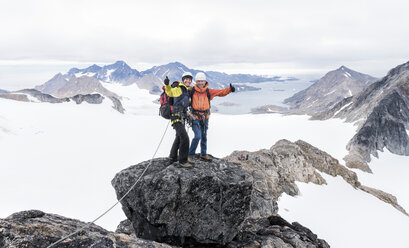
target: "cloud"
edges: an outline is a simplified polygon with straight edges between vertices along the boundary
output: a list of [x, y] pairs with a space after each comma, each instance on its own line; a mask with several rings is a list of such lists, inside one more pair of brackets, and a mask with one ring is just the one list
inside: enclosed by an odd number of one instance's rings
[[371, 65], [385, 61], [402, 61], [409, 57], [407, 46], [409, 38], [406, 10], [409, 4], [404, 1], [356, 1], [348, 0], [341, 2], [319, 0], [305, 1], [270, 1], [264, 0], [246, 1], [242, 0], [234, 1], [141, 1], [75, 0], [43, 1], [3, 1], [0, 6], [0, 21], [2, 25], [2, 36], [8, 38], [0, 40], [0, 48], [1, 60], [50, 60], [111, 62], [120, 59], [135, 63], [149, 63], [158, 64], [176, 60], [196, 66], [216, 64], [252, 63], [267, 64], [292, 64], [299, 68], [317, 68], [358, 62], [371, 61]]

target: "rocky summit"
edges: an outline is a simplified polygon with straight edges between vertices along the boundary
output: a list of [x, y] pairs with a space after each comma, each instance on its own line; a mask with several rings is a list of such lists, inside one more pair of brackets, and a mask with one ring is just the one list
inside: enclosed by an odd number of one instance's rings
[[[311, 231], [297, 223], [290, 224], [277, 215], [278, 206], [273, 196], [262, 190], [254, 185], [254, 177], [249, 175], [241, 164], [215, 158], [211, 161], [203, 161], [197, 160], [192, 169], [179, 168], [178, 164], [171, 164], [168, 158], [159, 158], [132, 166], [118, 173], [111, 182], [116, 191], [118, 199], [122, 197], [139, 177], [145, 168], [149, 165], [147, 170], [136, 187], [121, 201], [123, 210], [130, 221], [137, 237], [184, 247], [330, 247], [325, 241], [319, 239]], [[121, 226], [120, 230], [130, 230]]]

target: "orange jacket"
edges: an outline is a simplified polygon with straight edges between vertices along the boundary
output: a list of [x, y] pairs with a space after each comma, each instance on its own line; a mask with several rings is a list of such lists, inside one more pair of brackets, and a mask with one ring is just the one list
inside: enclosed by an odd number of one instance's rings
[[[208, 98], [207, 93], [208, 83], [206, 83], [204, 87], [200, 89], [196, 84], [194, 87], [194, 92], [192, 96], [191, 103], [191, 105], [194, 111], [194, 115], [196, 119], [200, 119], [199, 115], [203, 115], [206, 111], [210, 109], [210, 102]], [[232, 92], [230, 88], [231, 87], [219, 90], [209, 88], [210, 100], [211, 100], [216, 96], [222, 97], [227, 95]], [[209, 117], [209, 113], [206, 114], [206, 119], [210, 118]], [[201, 111], [199, 112], [196, 111]]]

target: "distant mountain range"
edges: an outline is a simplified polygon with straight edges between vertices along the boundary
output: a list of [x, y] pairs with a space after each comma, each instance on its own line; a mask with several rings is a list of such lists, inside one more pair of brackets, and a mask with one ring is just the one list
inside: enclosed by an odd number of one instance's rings
[[[118, 61], [113, 64], [104, 66], [93, 65], [84, 69], [72, 68], [65, 74], [58, 74], [44, 84], [36, 87], [36, 89], [49, 94], [54, 94], [60, 89], [60, 94], [64, 94], [61, 88], [69, 81], [75, 78], [84, 77], [91, 77], [104, 82], [119, 83], [124, 85], [137, 84], [139, 88], [150, 90], [153, 93], [160, 93], [164, 78], [168, 76], [171, 81], [180, 81], [184, 72], [191, 72], [194, 76], [199, 72], [204, 72], [207, 76], [207, 80], [213, 89], [227, 88], [230, 83], [257, 83], [269, 81], [277, 81], [298, 80], [295, 78], [289, 78], [283, 79], [277, 76], [273, 77], [268, 77], [246, 74], [228, 74], [220, 72], [199, 70], [191, 69], [179, 62], [173, 62], [165, 65], [155, 66], [147, 70], [140, 72], [130, 67], [123, 61]], [[245, 85], [241, 85], [237, 90], [258, 90], [259, 88]]]
[[358, 125], [358, 131], [348, 144], [347, 148], [350, 153], [344, 158], [347, 166], [351, 168], [358, 168], [369, 172], [371, 171], [367, 164], [370, 160], [370, 155], [378, 156], [377, 150], [382, 151], [385, 147], [391, 152], [396, 154], [409, 156], [409, 138], [406, 130], [409, 129], [409, 61], [392, 69], [385, 77], [371, 85], [359, 94], [345, 99], [340, 102], [331, 109], [315, 116], [314, 119], [342, 118], [349, 122], [356, 122]]
[[297, 93], [291, 97], [284, 100], [284, 103], [290, 105], [290, 113], [308, 114], [312, 115], [318, 113], [329, 110], [346, 97], [350, 97], [359, 93], [365, 89], [370, 85], [377, 80], [377, 78], [354, 71], [342, 65], [340, 68], [329, 72], [323, 77], [308, 88]]
[[8, 93], [8, 91], [0, 89], [0, 93]]

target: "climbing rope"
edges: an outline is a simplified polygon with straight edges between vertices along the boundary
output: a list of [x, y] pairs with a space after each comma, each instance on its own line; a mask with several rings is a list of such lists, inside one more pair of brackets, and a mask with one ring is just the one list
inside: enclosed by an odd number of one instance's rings
[[163, 134], [154, 154], [153, 154], [152, 158], [149, 163], [145, 168], [141, 175], [139, 177], [126, 193], [112, 206], [102, 214], [96, 218], [96, 219], [79, 229], [68, 235], [63, 237], [57, 241], [46, 247], [50, 248], [54, 247], [61, 242], [70, 237], [78, 233], [87, 228], [92, 224], [93, 224], [111, 210], [127, 196], [137, 184], [150, 166], [163, 140], [169, 126], [170, 121], [169, 121]]

